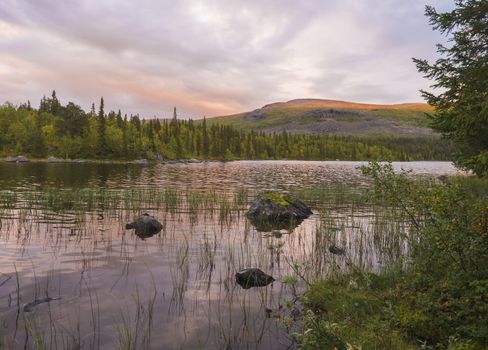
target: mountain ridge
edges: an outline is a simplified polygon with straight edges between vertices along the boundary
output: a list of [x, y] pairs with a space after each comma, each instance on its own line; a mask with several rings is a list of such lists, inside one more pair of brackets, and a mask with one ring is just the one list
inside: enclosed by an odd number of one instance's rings
[[331, 107], [355, 109], [404, 109], [413, 109], [432, 110], [432, 107], [426, 103], [410, 102], [391, 104], [384, 104], [368, 103], [347, 101], [330, 99], [302, 98], [298, 98], [283, 102], [276, 102], [264, 105], [262, 108], [284, 106], [286, 105], [290, 107], [302, 107], [309, 106], [313, 104], [317, 104], [320, 107], [326, 108]]
[[299, 98], [284, 102], [274, 102], [248, 112], [239, 113], [226, 116], [219, 116], [208, 119], [209, 123], [217, 123], [247, 129], [252, 129], [267, 132], [274, 132], [285, 131], [295, 133], [307, 133], [320, 134], [324, 133], [360, 135], [382, 134], [424, 136], [431, 135], [432, 131], [429, 127], [428, 113], [433, 111], [432, 107], [424, 103], [375, 104], [351, 102], [338, 100], [324, 99]]

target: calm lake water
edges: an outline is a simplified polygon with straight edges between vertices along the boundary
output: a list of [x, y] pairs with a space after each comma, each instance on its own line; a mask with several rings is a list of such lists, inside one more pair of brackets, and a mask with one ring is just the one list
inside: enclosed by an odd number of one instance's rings
[[[240, 162], [159, 165], [67, 164], [0, 164], [0, 347], [16, 349], [47, 348], [115, 349], [119, 348], [184, 349], [286, 349], [295, 347], [287, 331], [300, 308], [290, 302], [303, 285], [299, 280], [295, 286], [282, 282], [298, 272], [309, 279], [351, 263], [373, 270], [377, 269], [400, 252], [385, 248], [385, 242], [374, 233], [378, 220], [352, 193], [368, 187], [357, 166], [367, 164], [359, 162], [238, 161]], [[244, 217], [245, 210], [256, 194], [263, 189], [276, 189], [302, 193], [315, 213], [294, 229], [277, 232], [258, 232]], [[143, 239], [125, 229], [125, 224], [146, 211], [162, 221], [165, 227], [160, 234]], [[250, 267], [259, 267], [277, 280], [266, 287], [243, 289], [235, 282], [235, 271]], [[456, 174], [457, 170], [448, 162], [394, 163], [396, 169], [412, 169], [413, 174], [432, 176]], [[346, 247], [346, 256], [335, 256], [326, 249], [332, 243]], [[50, 302], [26, 304], [53, 298]], [[401, 223], [394, 223], [396, 229], [402, 230]], [[318, 192], [328, 194], [315, 197]]]

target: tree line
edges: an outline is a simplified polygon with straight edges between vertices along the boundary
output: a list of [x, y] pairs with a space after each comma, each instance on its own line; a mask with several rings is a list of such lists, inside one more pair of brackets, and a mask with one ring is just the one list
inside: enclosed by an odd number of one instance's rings
[[79, 106], [72, 102], [62, 105], [54, 90], [50, 98], [43, 97], [37, 110], [29, 102], [18, 106], [6, 103], [0, 107], [0, 154], [4, 156], [21, 154], [39, 158], [53, 156], [61, 158], [112, 159], [128, 160], [141, 158], [152, 159], [185, 159], [192, 158], [214, 160], [253, 159], [341, 160], [450, 160], [451, 149], [448, 142], [437, 137], [407, 137], [379, 136], [371, 137], [327, 135], [292, 134], [285, 131], [269, 134], [257, 131], [244, 131], [234, 127], [216, 124], [208, 125], [206, 120], [150, 119], [142, 119], [137, 115], [122, 115], [121, 110], [105, 113], [103, 97], [96, 110], [94, 103], [88, 113]]

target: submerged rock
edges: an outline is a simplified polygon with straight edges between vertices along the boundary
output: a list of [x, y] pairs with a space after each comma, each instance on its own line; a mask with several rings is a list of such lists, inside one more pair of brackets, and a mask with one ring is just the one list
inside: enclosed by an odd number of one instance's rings
[[345, 249], [334, 245], [330, 245], [332, 246], [329, 246], [329, 252], [336, 255], [344, 255], [345, 251]]
[[269, 231], [295, 227], [312, 214], [311, 209], [307, 206], [298, 198], [288, 193], [267, 191], [260, 194], [251, 205], [246, 214], [247, 217], [258, 231]]
[[266, 286], [276, 280], [272, 276], [268, 275], [261, 270], [257, 268], [249, 268], [240, 271], [235, 274], [236, 281], [242, 288], [247, 289], [254, 287], [261, 287]]
[[149, 214], [145, 213], [141, 217], [137, 218], [134, 222], [126, 224], [126, 229], [135, 229], [135, 232], [139, 237], [144, 238], [152, 237], [154, 235], [158, 233], [163, 229], [163, 225], [159, 221]]
[[60, 300], [62, 298], [60, 297], [46, 297], [48, 298], [36, 299], [34, 301], [27, 303], [23, 305], [23, 311], [26, 312], [30, 312], [34, 309], [33, 308], [40, 304], [45, 303], [56, 300]]

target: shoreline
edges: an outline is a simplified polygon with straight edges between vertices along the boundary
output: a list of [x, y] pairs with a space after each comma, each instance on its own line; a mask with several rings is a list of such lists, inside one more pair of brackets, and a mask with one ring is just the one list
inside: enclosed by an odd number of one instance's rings
[[[369, 162], [373, 160], [358, 160], [336, 159], [313, 160], [293, 159], [241, 159], [223, 160], [213, 159], [209, 160], [193, 159], [195, 158], [187, 159], [159, 160], [138, 159], [134, 160], [100, 159], [65, 159], [52, 157], [46, 158], [29, 158], [22, 156], [15, 157], [4, 157], [0, 158], [0, 163], [22, 164], [31, 163], [64, 164], [130, 164], [143, 165], [166, 164], [190, 164], [213, 163], [224, 163], [240, 161], [278, 161], [317, 162]], [[412, 162], [446, 162], [453, 163], [453, 160], [424, 160], [411, 160], [407, 161], [397, 160], [390, 160], [378, 161], [381, 162], [407, 163]]]
[[193, 159], [165, 160], [154, 160], [142, 159], [128, 160], [106, 159], [66, 159], [53, 157], [45, 158], [28, 158], [24, 156], [18, 156], [14, 157], [10, 156], [0, 158], [0, 162], [5, 163], [19, 164], [32, 163], [38, 163], [61, 164], [69, 163], [74, 164], [90, 163], [101, 164], [137, 164], [141, 165], [152, 164], [188, 164], [210, 162], [228, 162], [228, 160], [205, 160]]

